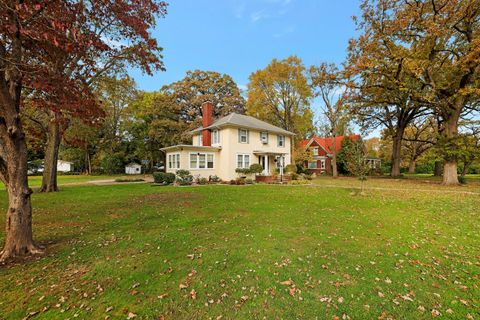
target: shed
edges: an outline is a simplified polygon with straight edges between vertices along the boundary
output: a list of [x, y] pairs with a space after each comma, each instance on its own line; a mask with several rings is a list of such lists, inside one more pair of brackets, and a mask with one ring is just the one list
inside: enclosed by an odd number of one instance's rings
[[68, 161], [60, 160], [58, 160], [57, 163], [57, 171], [60, 172], [69, 172], [73, 171], [73, 163]]
[[135, 163], [131, 163], [125, 166], [125, 173], [128, 174], [141, 174], [141, 170], [142, 166], [139, 164]]

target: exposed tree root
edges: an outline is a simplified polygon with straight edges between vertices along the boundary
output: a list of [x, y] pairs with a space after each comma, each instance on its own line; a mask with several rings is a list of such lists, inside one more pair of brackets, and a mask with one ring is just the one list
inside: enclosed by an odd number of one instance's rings
[[4, 264], [11, 260], [15, 258], [21, 257], [36, 256], [45, 254], [45, 247], [31, 243], [24, 247], [20, 248], [16, 248], [15, 245], [6, 246], [0, 253], [0, 263]]

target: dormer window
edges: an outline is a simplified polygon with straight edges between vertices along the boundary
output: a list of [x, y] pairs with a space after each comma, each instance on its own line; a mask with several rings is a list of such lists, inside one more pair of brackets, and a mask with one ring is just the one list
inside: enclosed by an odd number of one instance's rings
[[212, 131], [212, 144], [219, 144], [220, 142], [220, 135], [219, 130], [216, 129]]

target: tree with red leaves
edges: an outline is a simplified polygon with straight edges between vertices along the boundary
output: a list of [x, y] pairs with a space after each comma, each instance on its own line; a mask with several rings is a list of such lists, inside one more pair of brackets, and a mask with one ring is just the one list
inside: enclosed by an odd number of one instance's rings
[[[6, 187], [9, 200], [6, 219], [6, 235], [4, 248], [0, 253], [0, 262], [12, 257], [40, 253], [44, 250], [33, 241], [32, 224], [31, 190], [28, 185], [27, 174], [27, 150], [24, 129], [20, 115], [26, 98], [36, 107], [48, 110], [53, 124], [60, 124], [71, 116], [93, 119], [98, 116], [100, 108], [92, 93], [95, 78], [127, 64], [139, 67], [149, 74], [154, 70], [163, 70], [161, 50], [148, 31], [155, 23], [155, 18], [166, 14], [167, 5], [164, 1], [146, 0], [140, 1], [106, 0], [63, 1], [59, 0], [5, 0], [0, 2], [0, 178]], [[53, 137], [58, 133], [52, 132]]]

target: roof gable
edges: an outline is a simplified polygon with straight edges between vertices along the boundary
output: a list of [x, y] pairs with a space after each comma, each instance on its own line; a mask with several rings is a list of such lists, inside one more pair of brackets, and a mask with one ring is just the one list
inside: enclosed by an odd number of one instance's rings
[[[333, 138], [329, 137], [328, 138], [324, 138], [313, 136], [313, 137], [307, 140], [303, 140], [301, 144], [302, 146], [306, 146], [307, 148], [314, 142], [324, 149], [327, 153], [332, 154], [333, 152]], [[360, 135], [356, 134], [348, 136], [341, 136], [335, 137], [335, 148], [337, 151], [341, 149], [341, 146], [342, 142], [345, 138], [349, 138], [353, 140], [358, 140], [360, 139]]]
[[[262, 131], [266, 131], [280, 134], [289, 135], [294, 135], [294, 133], [288, 131], [282, 128], [278, 127], [266, 122], [251, 116], [243, 115], [235, 113], [231, 113], [226, 116], [216, 120], [209, 126], [205, 128], [210, 129], [225, 127], [229, 126], [240, 127]], [[200, 127], [191, 131], [192, 133], [196, 133], [204, 129], [203, 127]]]

